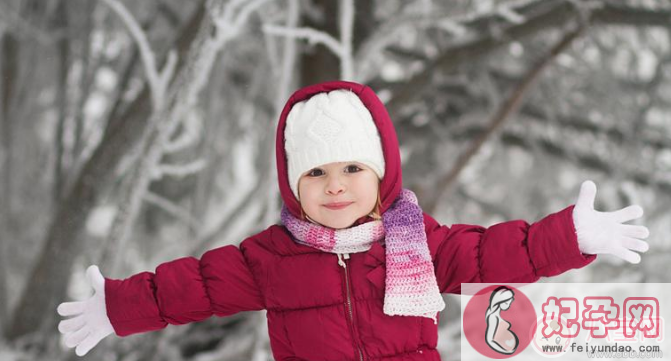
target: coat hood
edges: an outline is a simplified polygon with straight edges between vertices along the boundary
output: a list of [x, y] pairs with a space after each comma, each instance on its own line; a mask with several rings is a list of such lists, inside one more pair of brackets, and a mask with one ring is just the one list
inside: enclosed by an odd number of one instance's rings
[[370, 87], [352, 82], [340, 81], [331, 81], [308, 86], [298, 90], [289, 98], [282, 111], [277, 128], [276, 139], [276, 160], [280, 192], [285, 205], [294, 217], [301, 218], [301, 205], [294, 195], [289, 184], [286, 153], [284, 147], [285, 142], [284, 133], [288, 115], [293, 106], [297, 103], [308, 99], [317, 94], [337, 90], [350, 90], [358, 97], [371, 114], [380, 136], [385, 162], [385, 174], [380, 184], [381, 213], [385, 212], [399, 195], [402, 187], [402, 174], [399, 147], [396, 132], [386, 109], [380, 100]]

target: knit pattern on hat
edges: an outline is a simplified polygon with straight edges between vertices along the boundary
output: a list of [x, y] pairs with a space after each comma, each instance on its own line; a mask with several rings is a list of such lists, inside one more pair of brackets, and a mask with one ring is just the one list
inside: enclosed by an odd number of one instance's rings
[[293, 236], [296, 242], [330, 253], [357, 253], [369, 250], [373, 242], [380, 242], [386, 245], [386, 274], [384, 306], [383, 311], [388, 315], [418, 316], [430, 318], [437, 322], [437, 313], [446, 307], [439, 291], [429, 250], [423, 220], [423, 213], [413, 192], [404, 188], [394, 203], [382, 216], [382, 221], [373, 221], [345, 229], [334, 229], [298, 219], [291, 214], [286, 207], [282, 208], [281, 221]]
[[285, 130], [285, 149], [287, 160], [289, 184], [294, 195], [299, 200], [298, 183], [302, 174], [316, 167], [333, 162], [359, 162], [371, 168], [381, 180], [384, 176], [385, 164], [380, 137], [371, 114], [355, 93], [348, 90], [337, 90], [327, 93], [320, 93], [307, 100], [295, 104], [288, 115]]

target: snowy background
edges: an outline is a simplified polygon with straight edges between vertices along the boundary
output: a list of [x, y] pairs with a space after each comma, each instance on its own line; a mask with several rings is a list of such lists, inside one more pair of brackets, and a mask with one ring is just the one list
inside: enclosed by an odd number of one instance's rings
[[[280, 203], [274, 164], [274, 133], [279, 111], [293, 90], [322, 80], [345, 79], [369, 84], [385, 102], [396, 126], [402, 149], [405, 186], [417, 192], [422, 208], [444, 224], [467, 223], [488, 226], [505, 220], [522, 219], [532, 222], [574, 203], [581, 181], [592, 178], [598, 186], [597, 210], [612, 210], [639, 203], [647, 213], [641, 222], [651, 228], [650, 249], [640, 265], [629, 265], [604, 255], [593, 266], [542, 282], [671, 282], [671, 110], [671, 2], [663, 1], [480, 0], [476, 1], [324, 0], [143, 0], [0, 0], [0, 339], [0, 360], [76, 360], [73, 352], [60, 346], [55, 308], [61, 301], [85, 298], [91, 293], [83, 274], [89, 264], [98, 264], [106, 277], [123, 278], [185, 255], [200, 256], [205, 250], [238, 242], [278, 221]], [[83, 360], [271, 360], [263, 313], [247, 313], [120, 339], [109, 336]], [[459, 360], [459, 296], [449, 295], [440, 326], [440, 350], [444, 360]]]

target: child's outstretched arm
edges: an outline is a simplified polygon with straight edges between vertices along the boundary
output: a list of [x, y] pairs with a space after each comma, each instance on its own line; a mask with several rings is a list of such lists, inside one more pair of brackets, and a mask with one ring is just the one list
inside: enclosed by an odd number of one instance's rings
[[590, 180], [583, 184], [577, 203], [532, 224], [519, 220], [500, 223], [487, 228], [481, 226], [457, 224], [450, 227], [439, 224], [428, 215], [424, 216], [429, 246], [433, 258], [439, 289], [444, 293], [461, 293], [461, 283], [524, 283], [535, 282], [541, 277], [551, 277], [575, 268], [580, 268], [592, 262], [598, 254], [606, 253], [613, 254], [631, 262], [636, 262], [640, 259], [634, 251], [645, 252], [649, 246], [642, 239], [648, 237], [648, 229], [642, 226], [626, 225], [621, 223], [638, 218], [642, 215], [642, 209], [635, 205], [613, 212], [599, 212], [592, 209], [596, 188]]
[[265, 308], [264, 302], [243, 254], [239, 248], [231, 245], [212, 250], [205, 253], [200, 260], [193, 257], [182, 258], [159, 265], [154, 272], [142, 272], [124, 280], [116, 280], [103, 278], [96, 266], [89, 267], [87, 274], [96, 293], [84, 302], [62, 303], [57, 310], [63, 316], [76, 316], [59, 324], [59, 331], [65, 334], [65, 342], [68, 347], [75, 347], [78, 355], [84, 355], [102, 339], [113, 332], [120, 336], [161, 329], [170, 324], [176, 325], [199, 321], [214, 315], [227, 316], [242, 311], [260, 310]]

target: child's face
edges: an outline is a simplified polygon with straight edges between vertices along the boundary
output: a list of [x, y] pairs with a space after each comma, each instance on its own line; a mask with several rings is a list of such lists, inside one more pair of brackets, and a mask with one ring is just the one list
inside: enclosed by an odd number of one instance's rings
[[322, 225], [336, 229], [348, 228], [359, 218], [372, 212], [376, 204], [379, 184], [378, 176], [369, 167], [357, 162], [337, 162], [327, 164], [314, 168], [303, 174], [299, 180], [298, 190], [302, 209], [309, 218]]

